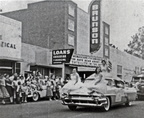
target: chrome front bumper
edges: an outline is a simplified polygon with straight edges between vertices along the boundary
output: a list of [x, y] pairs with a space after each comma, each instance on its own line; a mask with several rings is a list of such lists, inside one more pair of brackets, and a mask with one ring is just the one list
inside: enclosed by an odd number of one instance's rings
[[97, 107], [101, 107], [107, 104], [107, 100], [104, 96], [103, 98], [97, 97], [74, 97], [70, 98], [66, 97], [67, 98], [62, 98], [62, 104], [64, 105], [68, 105], [83, 106], [88, 106]]

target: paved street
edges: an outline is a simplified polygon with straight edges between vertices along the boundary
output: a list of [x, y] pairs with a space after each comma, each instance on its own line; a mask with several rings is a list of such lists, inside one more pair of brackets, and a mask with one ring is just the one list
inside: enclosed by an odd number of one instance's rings
[[111, 109], [109, 112], [103, 112], [97, 108], [79, 108], [75, 111], [71, 111], [66, 107], [68, 106], [63, 106], [60, 101], [41, 101], [37, 102], [30, 102], [25, 104], [17, 105], [0, 105], [0, 118], [142, 118], [144, 114], [144, 101], [137, 101], [133, 103], [133, 106], [129, 107], [119, 106], [112, 108]]

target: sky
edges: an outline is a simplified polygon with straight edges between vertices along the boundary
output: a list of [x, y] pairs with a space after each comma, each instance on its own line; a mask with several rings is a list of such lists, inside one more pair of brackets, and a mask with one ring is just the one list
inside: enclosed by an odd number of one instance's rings
[[[137, 33], [139, 27], [144, 26], [144, 0], [106, 0], [108, 1], [108, 5], [105, 7], [107, 7], [105, 11], [106, 15], [107, 21], [110, 25], [111, 34], [110, 43], [115, 44], [118, 49], [123, 50], [128, 48], [127, 45], [132, 38], [130, 37], [132, 36], [136, 33]], [[22, 9], [26, 8], [28, 3], [34, 2], [37, 1], [43, 1], [41, 0], [0, 0], [0, 9], [4, 10], [2, 11], [4, 12], [11, 11], [15, 10]], [[79, 7], [85, 11], [88, 12], [88, 8], [89, 4], [92, 0], [71, 0], [78, 4], [78, 8]]]

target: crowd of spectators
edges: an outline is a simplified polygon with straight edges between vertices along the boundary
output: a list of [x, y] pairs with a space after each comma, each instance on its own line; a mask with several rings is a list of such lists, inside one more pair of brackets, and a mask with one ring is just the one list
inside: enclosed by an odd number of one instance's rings
[[33, 73], [29, 73], [26, 77], [22, 75], [17, 75], [19, 74], [15, 73], [11, 76], [10, 76], [7, 74], [0, 74], [0, 99], [2, 100], [2, 104], [4, 104], [6, 103], [6, 99], [9, 99], [10, 103], [18, 104], [21, 103], [27, 102], [27, 98], [28, 98], [30, 93], [35, 90], [42, 91], [44, 85], [46, 88], [46, 98], [48, 98], [48, 100], [53, 100], [60, 99], [60, 95], [59, 91], [60, 89], [63, 85], [63, 81], [61, 77], [60, 76], [56, 76], [53, 74], [52, 74], [49, 76], [44, 76], [39, 72], [34, 71]]

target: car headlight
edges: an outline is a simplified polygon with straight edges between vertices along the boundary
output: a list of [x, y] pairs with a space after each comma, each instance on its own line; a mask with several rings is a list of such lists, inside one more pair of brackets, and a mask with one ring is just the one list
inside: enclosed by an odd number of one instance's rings
[[61, 98], [65, 98], [69, 96], [68, 95], [67, 93], [62, 93]]

